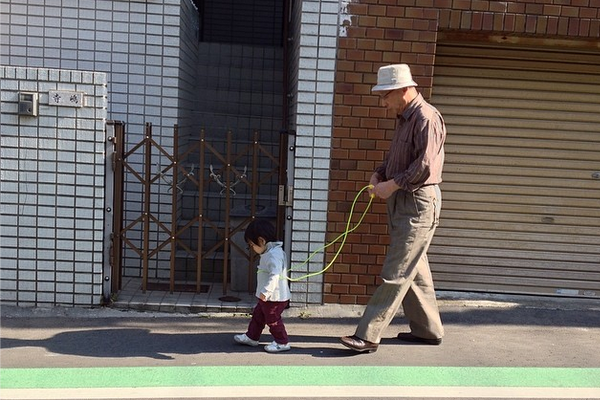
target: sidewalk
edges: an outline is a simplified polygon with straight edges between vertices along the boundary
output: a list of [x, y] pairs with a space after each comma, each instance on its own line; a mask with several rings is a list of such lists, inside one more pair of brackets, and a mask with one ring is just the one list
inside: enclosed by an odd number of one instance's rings
[[[140, 282], [128, 280], [118, 299], [110, 307], [78, 308], [57, 307], [53, 308], [34, 308], [7, 306], [0, 307], [0, 317], [35, 317], [52, 316], [77, 317], [110, 317], [127, 316], [131, 317], [164, 316], [184, 316], [189, 315], [219, 317], [240, 315], [251, 312], [257, 301], [252, 294], [229, 291], [227, 296], [223, 295], [218, 284], [208, 292], [199, 294], [192, 293], [142, 292], [140, 288]], [[472, 308], [477, 309], [532, 309], [571, 310], [589, 312], [600, 312], [600, 299], [569, 298], [519, 295], [512, 295], [464, 292], [438, 291], [437, 295], [440, 309]], [[361, 317], [364, 307], [360, 305], [346, 305], [334, 304], [297, 306], [293, 306], [285, 313], [289, 317], [299, 316], [324, 318]], [[221, 301], [222, 296], [233, 298], [237, 297], [238, 301]], [[402, 315], [401, 308], [398, 316]]]
[[[375, 360], [400, 365], [448, 365], [600, 367], [598, 344], [600, 337], [600, 301], [594, 300], [492, 295], [444, 292], [440, 294], [440, 309], [446, 332], [442, 346], [403, 345], [395, 339], [397, 332], [409, 330], [400, 312], [386, 331], [377, 354], [360, 356], [360, 362]], [[1, 310], [2, 367], [25, 367], [28, 362], [12, 350], [25, 347], [32, 351], [57, 352], [64, 355], [89, 356], [81, 364], [94, 365], [97, 361], [93, 356], [101, 356], [106, 363], [127, 364], [127, 354], [153, 357], [152, 351], [164, 346], [161, 352], [171, 352], [173, 360], [208, 351], [209, 357], [202, 357], [202, 362], [218, 364], [225, 359], [228, 364], [243, 363], [238, 357], [261, 356], [257, 361], [273, 361], [272, 355], [262, 355], [254, 349], [249, 353], [232, 342], [232, 335], [245, 331], [249, 318], [247, 309], [230, 312], [180, 313], [106, 308], [24, 308], [3, 306]], [[284, 319], [293, 347], [291, 354], [320, 355], [315, 348], [340, 356], [350, 351], [337, 342], [339, 337], [353, 333], [364, 306], [328, 304], [305, 307], [292, 307], [284, 312]], [[89, 340], [103, 344], [114, 335], [111, 345], [87, 355]], [[169, 334], [191, 343], [189, 352], [168, 338]], [[50, 361], [32, 357], [30, 366], [39, 367]], [[265, 328], [262, 339], [267, 342], [272, 339]], [[218, 359], [209, 360], [220, 351], [227, 353]], [[26, 340], [33, 346], [21, 346], [18, 342]], [[286, 357], [286, 363], [296, 362], [296, 357]], [[387, 361], [388, 357], [401, 356], [401, 360]], [[125, 355], [109, 348], [117, 345]], [[69, 338], [72, 348], [66, 348], [65, 338]]]
[[[270, 383], [267, 373], [283, 374], [285, 380], [276, 384], [295, 385], [307, 391], [321, 389], [316, 397], [306, 396], [301, 398], [333, 398], [325, 395], [335, 387], [345, 393], [337, 398], [355, 398], [367, 386], [377, 386], [381, 389], [375, 397], [364, 396], [360, 398], [414, 398], [419, 391], [430, 390], [430, 394], [447, 386], [444, 396], [424, 395], [418, 398], [456, 398], [474, 388], [488, 388], [488, 396], [479, 392], [473, 398], [497, 398], [504, 388], [510, 393], [529, 393], [527, 397], [507, 396], [501, 398], [600, 398], [600, 302], [596, 300], [484, 295], [440, 292], [440, 308], [446, 331], [442, 346], [432, 346], [400, 343], [395, 337], [398, 332], [409, 330], [405, 321], [400, 314], [386, 331], [377, 352], [369, 354], [357, 354], [338, 343], [339, 336], [352, 334], [363, 308], [359, 306], [326, 305], [287, 309], [284, 318], [292, 346], [291, 352], [269, 355], [261, 347], [242, 346], [233, 342], [233, 335], [245, 331], [249, 318], [246, 312], [174, 313], [107, 308], [87, 309], [29, 309], [4, 306], [1, 310], [0, 357], [3, 376], [0, 387], [23, 393], [34, 385], [61, 385], [60, 399], [70, 398], [66, 391], [76, 381], [78, 385], [132, 387], [185, 384], [202, 387], [197, 398], [217, 398], [217, 388], [229, 387], [229, 394], [241, 393], [240, 398], [256, 393], [266, 398], [280, 393], [263, 388]], [[389, 384], [414, 388], [404, 396], [393, 396], [400, 388]], [[306, 392], [290, 388], [285, 398], [295, 398]], [[272, 340], [266, 329], [260, 344], [266, 344]], [[539, 388], [537, 396], [524, 389], [533, 385]], [[187, 398], [172, 395], [165, 397], [130, 397], [126, 398]]]

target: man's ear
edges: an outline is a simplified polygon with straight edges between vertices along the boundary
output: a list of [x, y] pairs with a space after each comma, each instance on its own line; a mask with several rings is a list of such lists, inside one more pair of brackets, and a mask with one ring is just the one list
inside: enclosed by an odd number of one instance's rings
[[262, 247], [263, 246], [265, 246], [267, 242], [266, 241], [263, 237], [259, 237], [258, 240], [259, 244], [258, 242], [257, 244]]

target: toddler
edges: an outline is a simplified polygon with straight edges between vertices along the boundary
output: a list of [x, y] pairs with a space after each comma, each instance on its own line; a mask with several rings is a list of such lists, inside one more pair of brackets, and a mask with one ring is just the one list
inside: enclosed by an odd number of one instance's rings
[[274, 341], [264, 347], [265, 351], [272, 353], [287, 351], [291, 349], [285, 327], [281, 317], [282, 312], [288, 307], [291, 296], [287, 279], [287, 259], [282, 247], [282, 242], [277, 241], [275, 228], [268, 220], [256, 219], [250, 223], [246, 229], [244, 238], [250, 249], [260, 256], [257, 271], [257, 284], [256, 295], [258, 302], [253, 311], [251, 320], [246, 333], [233, 336], [236, 343], [252, 346], [258, 346], [260, 337], [263, 330], [267, 324]]

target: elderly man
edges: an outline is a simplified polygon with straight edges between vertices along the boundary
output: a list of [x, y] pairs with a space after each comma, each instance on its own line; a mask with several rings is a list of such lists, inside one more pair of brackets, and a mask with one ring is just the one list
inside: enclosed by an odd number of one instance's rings
[[438, 308], [431, 274], [426, 254], [439, 221], [441, 202], [441, 193], [438, 185], [442, 180], [442, 169], [444, 161], [444, 146], [446, 130], [442, 116], [433, 106], [426, 102], [417, 90], [408, 65], [403, 63], [381, 67], [378, 72], [377, 85], [371, 89], [380, 96], [383, 105], [397, 116], [397, 125], [389, 151], [384, 161], [374, 172], [370, 180], [371, 194], [387, 201], [390, 237], [390, 243], [381, 274], [382, 282], [369, 301], [354, 334], [340, 338], [342, 345], [358, 352], [373, 352], [377, 350], [383, 332], [396, 314], [401, 304], [410, 327], [410, 332], [398, 333], [398, 340], [434, 345], [440, 345], [444, 332]]

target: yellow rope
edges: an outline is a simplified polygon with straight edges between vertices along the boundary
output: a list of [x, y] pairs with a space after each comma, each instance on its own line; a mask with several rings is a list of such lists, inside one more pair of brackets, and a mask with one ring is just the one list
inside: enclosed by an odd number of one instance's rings
[[295, 267], [299, 268], [307, 264], [316, 254], [332, 245], [342, 238], [343, 238], [342, 242], [335, 254], [332, 260], [328, 263], [326, 267], [320, 271], [311, 273], [295, 278], [285, 277], [290, 281], [297, 281], [321, 274], [328, 270], [335, 261], [343, 248], [348, 235], [359, 227], [368, 211], [375, 196], [371, 194], [369, 201], [359, 220], [354, 227], [350, 228], [350, 224], [353, 216], [354, 209], [360, 195], [366, 190], [373, 188], [373, 185], [367, 185], [361, 189], [355, 197], [351, 208], [349, 217], [346, 226], [346, 230], [331, 242], [314, 251], [303, 263]]

